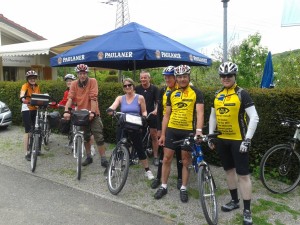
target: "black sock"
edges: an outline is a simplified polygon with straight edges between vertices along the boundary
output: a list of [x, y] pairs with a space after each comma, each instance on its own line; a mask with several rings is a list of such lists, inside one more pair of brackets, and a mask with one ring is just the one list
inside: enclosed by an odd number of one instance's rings
[[234, 189], [230, 190], [230, 195], [231, 193], [232, 201], [233, 199], [235, 203], [238, 203], [239, 201], [238, 197], [238, 193], [237, 189]]
[[148, 166], [146, 169], [145, 167], [145, 170], [146, 172], [150, 170]]
[[250, 212], [250, 206], [251, 200], [243, 200], [244, 206], [244, 210], [249, 210]]

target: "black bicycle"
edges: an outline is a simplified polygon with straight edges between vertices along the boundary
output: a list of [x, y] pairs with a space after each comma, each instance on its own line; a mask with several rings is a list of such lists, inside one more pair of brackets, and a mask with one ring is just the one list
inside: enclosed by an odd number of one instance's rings
[[110, 193], [117, 195], [124, 187], [127, 180], [129, 170], [129, 166], [133, 164], [137, 164], [139, 160], [138, 159], [137, 153], [133, 146], [132, 141], [129, 137], [128, 132], [135, 132], [143, 126], [143, 122], [141, 117], [133, 115], [120, 112], [113, 111], [113, 117], [117, 118], [119, 127], [122, 131], [121, 139], [118, 142], [116, 146], [113, 151], [109, 161], [109, 164], [105, 172], [107, 175], [107, 183]]
[[[146, 126], [144, 134], [142, 141], [143, 145], [143, 148], [146, 154], [149, 158], [153, 156], [152, 137], [151, 139], [150, 130], [150, 128], [147, 124], [147, 128]], [[147, 119], [149, 118], [152, 113], [149, 113], [147, 117]]]
[[197, 136], [196, 139], [193, 133], [188, 137], [182, 140], [175, 141], [172, 143], [180, 143], [189, 151], [191, 151], [192, 157], [192, 166], [197, 176], [200, 200], [200, 204], [201, 204], [204, 215], [208, 224], [211, 225], [216, 225], [218, 222], [218, 210], [216, 193], [216, 186], [213, 177], [212, 173], [208, 164], [203, 158], [201, 143], [206, 142], [211, 138], [214, 138], [221, 134], [221, 133], [217, 131], [213, 134], [210, 134], [201, 136]]
[[297, 187], [300, 181], [300, 154], [296, 151], [299, 151], [298, 144], [300, 141], [300, 120], [297, 120], [281, 116], [281, 125], [287, 127], [294, 128], [295, 132], [293, 137], [288, 143], [275, 145], [266, 152], [263, 157], [260, 164], [260, 178], [263, 184], [267, 189], [273, 193], [287, 193], [291, 191]]
[[31, 98], [30, 99], [30, 104], [31, 106], [35, 106], [37, 107], [37, 111], [35, 119], [35, 126], [34, 126], [29, 134], [28, 149], [31, 155], [31, 171], [34, 172], [36, 168], [37, 161], [37, 157], [41, 152], [41, 148], [42, 144], [44, 145], [46, 150], [49, 150], [48, 146], [49, 142], [49, 137], [51, 133], [51, 130], [49, 120], [49, 114], [47, 110], [48, 106], [51, 105], [57, 105], [56, 101], [54, 101], [50, 102], [51, 98], [53, 100], [48, 94], [33, 94], [30, 96], [26, 96]]

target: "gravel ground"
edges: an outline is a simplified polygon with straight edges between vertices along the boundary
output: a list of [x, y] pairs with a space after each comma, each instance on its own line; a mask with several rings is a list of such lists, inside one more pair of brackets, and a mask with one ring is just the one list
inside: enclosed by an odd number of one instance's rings
[[[100, 165], [100, 160], [98, 154], [94, 157], [94, 163], [88, 166], [82, 168], [82, 177], [79, 182], [76, 178], [76, 161], [72, 155], [66, 155], [67, 149], [64, 147], [67, 142], [67, 137], [62, 135], [53, 134], [50, 138], [49, 151], [43, 151], [44, 155], [39, 157], [34, 175], [60, 183], [114, 201], [120, 202], [126, 205], [164, 217], [168, 224], [179, 224], [183, 225], [206, 224], [202, 210], [198, 203], [197, 194], [197, 186], [195, 173], [191, 172], [189, 186], [190, 198], [187, 204], [180, 203], [179, 192], [176, 188], [175, 163], [172, 167], [169, 183], [168, 194], [163, 198], [159, 200], [155, 200], [153, 196], [156, 190], [150, 188], [150, 181], [145, 179], [142, 167], [136, 166], [130, 167], [128, 179], [126, 184], [122, 191], [116, 196], [112, 195], [108, 190], [105, 178], [103, 175], [104, 169]], [[11, 126], [5, 130], [0, 130], [0, 163], [30, 173], [30, 164], [25, 160], [22, 146], [23, 128], [16, 126]], [[279, 196], [270, 194], [262, 185], [259, 181], [253, 178], [253, 208], [261, 204], [265, 204], [269, 201], [286, 206], [283, 208], [294, 210], [300, 212], [300, 187], [287, 195]], [[286, 210], [275, 210], [275, 206], [271, 206], [269, 210], [263, 211], [256, 210], [253, 214], [254, 223], [260, 225], [259, 218], [267, 218], [267, 224], [286, 224], [293, 225], [300, 224], [300, 216]], [[222, 168], [213, 166], [212, 169], [218, 190], [218, 201], [220, 205], [230, 200], [227, 189]], [[219, 224], [226, 225], [241, 224], [242, 204], [241, 209], [228, 213], [224, 213], [219, 210]], [[107, 143], [107, 156], [111, 153], [111, 146]], [[151, 166], [153, 173], [156, 174], [156, 167]]]

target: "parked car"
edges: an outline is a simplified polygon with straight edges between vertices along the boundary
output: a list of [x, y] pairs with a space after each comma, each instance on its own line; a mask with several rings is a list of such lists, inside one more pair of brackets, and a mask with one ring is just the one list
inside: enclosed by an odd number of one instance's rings
[[12, 122], [12, 113], [10, 109], [8, 107], [4, 102], [0, 101], [0, 128], [4, 128], [4, 129], [8, 127]]

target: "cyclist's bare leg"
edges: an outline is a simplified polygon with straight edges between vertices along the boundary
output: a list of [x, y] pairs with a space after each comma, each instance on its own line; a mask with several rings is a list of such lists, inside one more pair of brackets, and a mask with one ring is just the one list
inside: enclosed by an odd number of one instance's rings
[[226, 175], [227, 184], [229, 189], [230, 190], [237, 189], [237, 176], [235, 168], [225, 171]]
[[250, 177], [250, 175], [238, 175], [239, 186], [243, 201], [244, 200], [250, 200], [252, 196], [252, 183]]
[[91, 156], [91, 141], [91, 140], [84, 143], [85, 147], [86, 154], [88, 157]]
[[150, 128], [150, 133], [152, 141], [153, 154], [154, 158], [158, 158], [158, 140], [157, 129], [155, 128]]
[[170, 172], [172, 160], [175, 152], [172, 150], [168, 148], [164, 148], [163, 151], [164, 151], [164, 155], [162, 167], [162, 176], [161, 181], [162, 179], [162, 184], [167, 184], [168, 179]]
[[24, 143], [23, 147], [24, 145], [25, 154], [29, 153], [28, 152], [28, 148], [29, 138], [29, 133], [25, 133], [23, 139], [23, 145]]
[[103, 145], [97, 146], [98, 150], [99, 153], [101, 157], [105, 157], [107, 155], [105, 153], [106, 151], [104, 143]]
[[188, 183], [189, 176], [189, 172], [188, 168], [191, 163], [191, 153], [187, 151], [183, 151], [182, 149], [181, 153], [182, 159], [182, 165], [183, 163], [182, 170], [182, 186], [185, 186], [186, 187]]
[[145, 160], [140, 160], [140, 161], [142, 164], [144, 168], [149, 168], [149, 164], [147, 159], [143, 159]]

